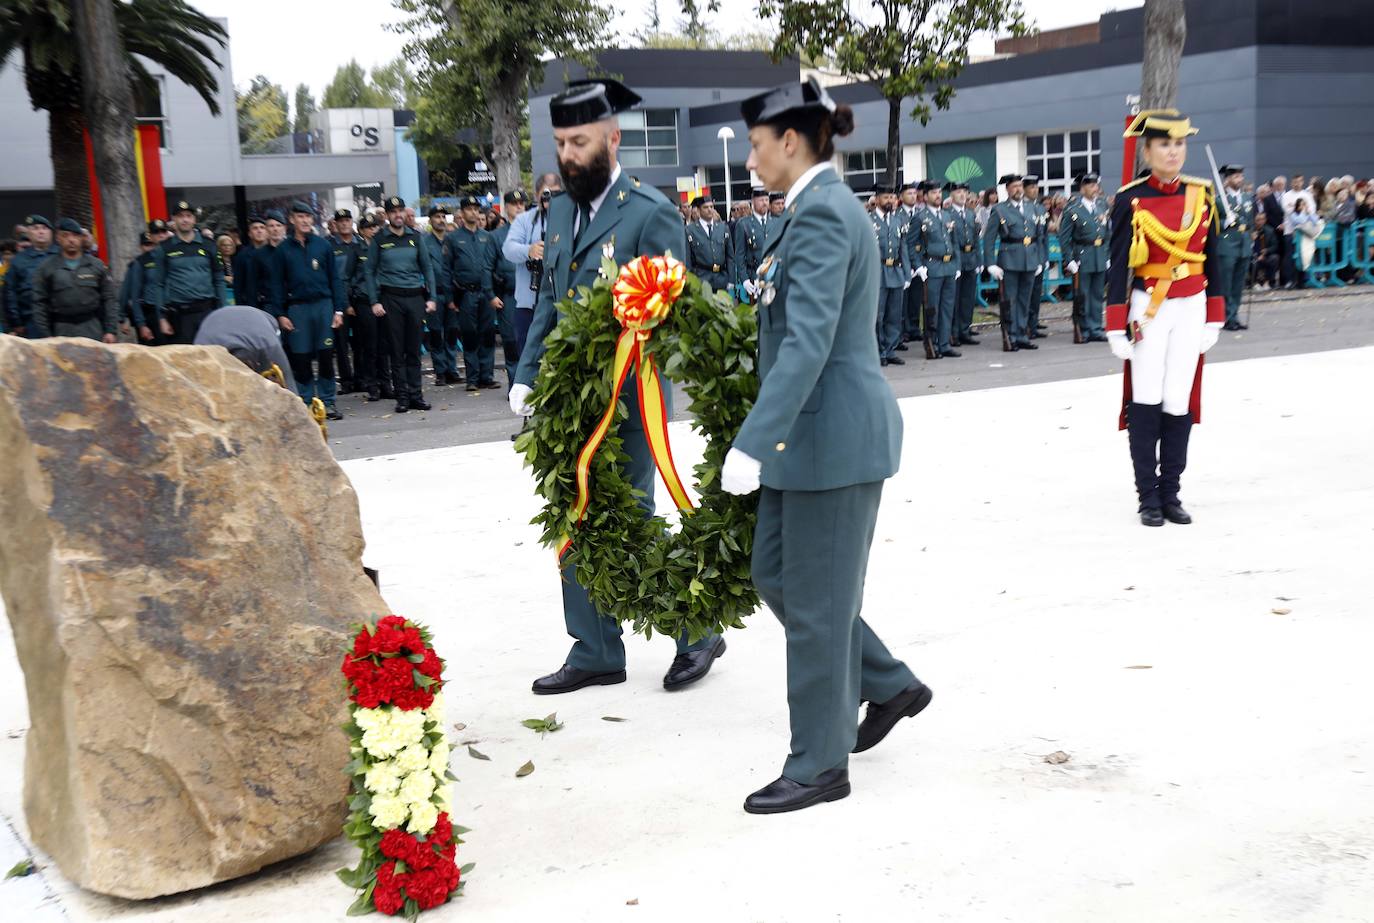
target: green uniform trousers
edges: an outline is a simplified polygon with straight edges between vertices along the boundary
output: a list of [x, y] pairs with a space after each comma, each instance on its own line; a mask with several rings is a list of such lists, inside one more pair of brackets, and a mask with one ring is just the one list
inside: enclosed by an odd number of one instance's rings
[[[567, 665], [592, 672], [616, 672], [625, 668], [626, 659], [620, 622], [600, 612], [578, 580], [575, 566], [569, 565], [562, 568], [562, 591], [566, 630], [575, 642], [565, 661]], [[656, 469], [640, 420], [637, 395], [632, 384], [621, 392], [621, 399], [628, 404], [628, 417], [620, 424], [619, 432], [629, 460], [624, 473], [635, 489], [644, 493], [637, 500], [646, 517], [654, 515], [654, 493]], [[713, 643], [716, 636], [708, 636], [693, 644], [684, 636], [677, 639], [677, 653], [700, 650]], [[672, 418], [671, 393], [665, 383], [666, 414]]]
[[784, 626], [787, 649], [787, 682], [792, 746], [782, 774], [795, 782], [811, 785], [822, 772], [845, 767], [856, 740], [860, 702], [886, 702], [916, 680], [910, 669], [894, 657], [860, 617], [867, 564], [883, 486], [880, 481], [821, 491], [779, 491], [764, 486], [761, 490], [752, 561], [752, 578], [761, 597]]
[[1218, 256], [1217, 260], [1220, 274], [1219, 285], [1225, 300], [1225, 319], [1227, 323], [1233, 323], [1239, 320], [1240, 310], [1243, 299], [1245, 283], [1249, 261], [1243, 257], [1228, 257]]

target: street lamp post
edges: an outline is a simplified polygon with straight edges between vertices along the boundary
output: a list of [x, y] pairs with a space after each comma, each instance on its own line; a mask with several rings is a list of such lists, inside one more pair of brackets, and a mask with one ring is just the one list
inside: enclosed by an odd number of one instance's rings
[[730, 175], [728, 152], [728, 141], [734, 138], [734, 132], [730, 126], [722, 126], [718, 132], [718, 138], [722, 141], [723, 151], [724, 176], [726, 207], [725, 215], [729, 215], [732, 209]]

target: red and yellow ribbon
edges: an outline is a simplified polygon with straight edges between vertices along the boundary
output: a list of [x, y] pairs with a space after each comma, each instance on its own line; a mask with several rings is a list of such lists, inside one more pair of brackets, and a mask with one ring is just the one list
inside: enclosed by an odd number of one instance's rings
[[[623, 327], [617, 342], [612, 371], [612, 387], [610, 401], [593, 432], [579, 453], [576, 466], [577, 498], [574, 507], [575, 521], [581, 523], [590, 502], [589, 486], [591, 461], [613, 423], [619, 394], [630, 374], [635, 374], [641, 418], [650, 452], [668, 490], [678, 509], [690, 514], [694, 508], [675, 467], [667, 430], [668, 417], [661, 383], [648, 345], [653, 331], [667, 316], [684, 288], [685, 266], [670, 256], [639, 256], [622, 268], [612, 289], [614, 314]], [[561, 559], [572, 543], [571, 535], [564, 535], [559, 543], [558, 554]]]

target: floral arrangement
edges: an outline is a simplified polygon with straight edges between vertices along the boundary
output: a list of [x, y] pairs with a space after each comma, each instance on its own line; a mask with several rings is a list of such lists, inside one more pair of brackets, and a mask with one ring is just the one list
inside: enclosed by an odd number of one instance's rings
[[394, 614], [360, 627], [342, 664], [350, 705], [350, 721], [343, 727], [351, 742], [349, 813], [343, 832], [363, 851], [357, 867], [336, 873], [345, 884], [361, 892], [347, 913], [359, 915], [376, 911], [413, 920], [422, 911], [442, 905], [463, 887], [463, 877], [473, 866], [456, 866], [456, 850], [466, 829], [451, 824], [447, 783], [454, 778], [448, 770], [449, 748], [444, 731], [442, 661], [434, 652], [428, 630]]

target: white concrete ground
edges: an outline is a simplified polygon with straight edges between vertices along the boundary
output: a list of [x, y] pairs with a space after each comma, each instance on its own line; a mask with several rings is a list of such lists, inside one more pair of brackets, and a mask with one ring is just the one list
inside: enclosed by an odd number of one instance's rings
[[[529, 680], [558, 666], [565, 651], [554, 562], [528, 523], [536, 502], [507, 442], [347, 462], [361, 498], [371, 563], [394, 610], [432, 624], [450, 669], [449, 710], [490, 762], [455, 753], [457, 821], [474, 828], [461, 859], [478, 863], [464, 899], [433, 915], [434, 920], [819, 921], [1353, 921], [1374, 919], [1374, 616], [1368, 594], [1374, 538], [1374, 443], [1368, 406], [1374, 348], [1231, 363], [1207, 370], [1206, 424], [1195, 431], [1184, 496], [1197, 524], [1151, 530], [1136, 525], [1124, 435], [1114, 430], [1120, 380], [1096, 379], [905, 400], [904, 470], [887, 487], [870, 569], [866, 617], [936, 691], [932, 707], [851, 764], [852, 798], [796, 814], [756, 819], [741, 812], [743, 796], [777, 776], [787, 745], [781, 630], [763, 611], [699, 687], [671, 696], [658, 685], [672, 653], [664, 639], [631, 643], [629, 683], [556, 698], [532, 697]], [[6, 919], [340, 920], [352, 896], [330, 873], [354, 858], [339, 842], [302, 859], [199, 893], [139, 905], [83, 894], [48, 866], [39, 878], [0, 884]], [[23, 692], [6, 625], [0, 656], [0, 813], [20, 838]], [[556, 709], [567, 728], [542, 740], [518, 722]], [[0, 869], [26, 851], [0, 826]], [[535, 774], [516, 780], [515, 769], [532, 758]], [[1061, 766], [1042, 759], [1058, 749], [1071, 755]]]

